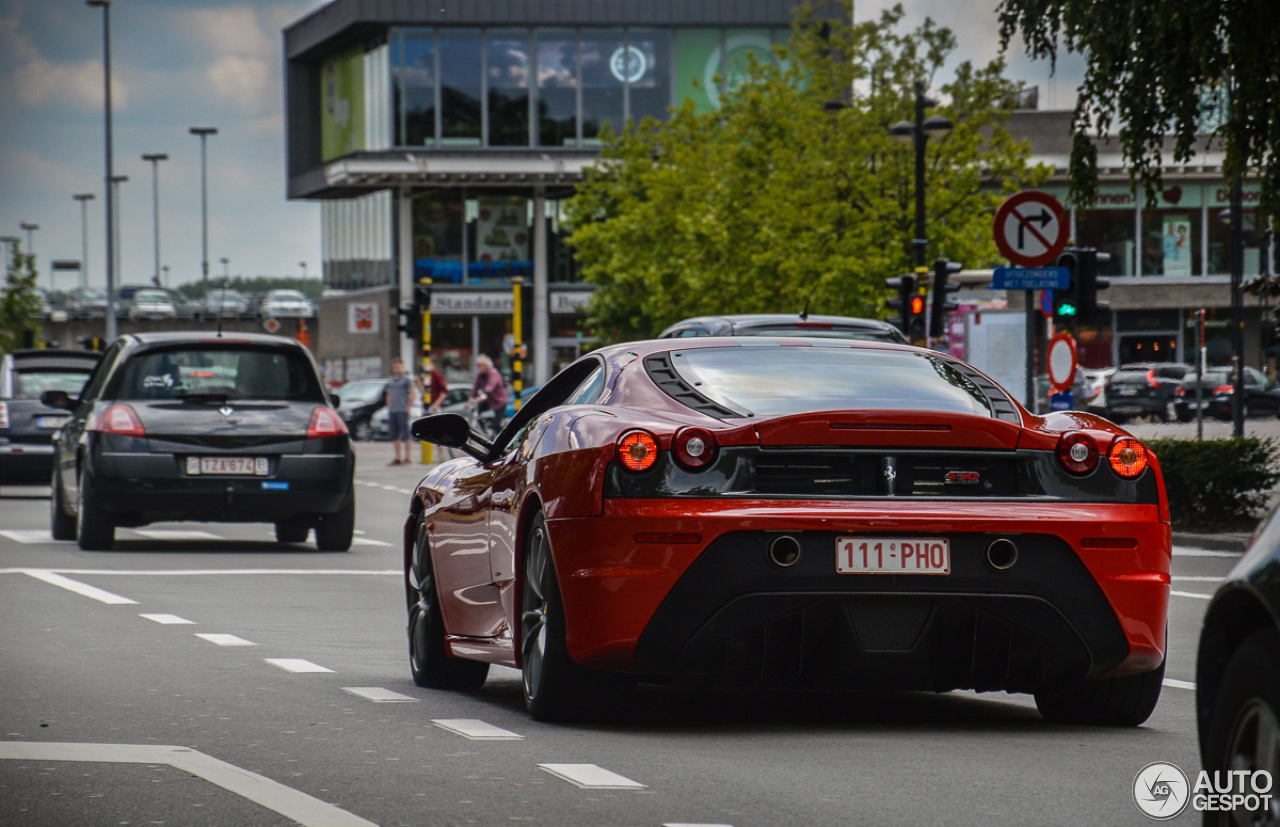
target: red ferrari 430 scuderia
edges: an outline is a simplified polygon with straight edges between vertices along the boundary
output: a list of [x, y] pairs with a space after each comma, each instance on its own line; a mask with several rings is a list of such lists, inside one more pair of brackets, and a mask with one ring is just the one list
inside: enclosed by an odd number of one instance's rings
[[709, 338], [653, 341], [607, 347], [577, 360], [539, 390], [492, 443], [454, 414], [415, 421], [415, 437], [466, 452], [433, 468], [415, 490], [404, 536], [411, 669], [419, 686], [478, 688], [492, 662], [522, 669], [527, 709], [539, 720], [571, 717], [615, 699], [640, 681], [720, 686], [1033, 692], [1042, 715], [1052, 720], [1131, 726], [1142, 723], [1155, 707], [1163, 680], [1172, 534], [1157, 457], [1123, 429], [1084, 412], [1032, 416], [984, 374], [945, 354], [895, 344], [836, 340]]

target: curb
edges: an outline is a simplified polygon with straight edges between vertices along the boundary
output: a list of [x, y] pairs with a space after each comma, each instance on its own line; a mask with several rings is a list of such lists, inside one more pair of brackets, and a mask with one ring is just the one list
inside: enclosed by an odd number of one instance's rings
[[1172, 537], [1174, 545], [1214, 550], [1245, 551], [1251, 538], [1250, 534], [1236, 533], [1229, 533], [1207, 534], [1180, 532], [1174, 531]]

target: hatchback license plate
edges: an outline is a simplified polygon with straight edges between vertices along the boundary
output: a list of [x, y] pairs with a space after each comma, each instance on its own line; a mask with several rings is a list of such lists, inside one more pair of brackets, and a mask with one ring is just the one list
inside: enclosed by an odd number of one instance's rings
[[838, 573], [934, 574], [945, 575], [950, 573], [949, 540], [942, 538], [910, 539], [874, 537], [837, 537], [837, 552], [836, 567]]
[[196, 458], [188, 458], [187, 467], [188, 474], [252, 476], [266, 476], [269, 472], [269, 464], [267, 458], [235, 457], [206, 457]]

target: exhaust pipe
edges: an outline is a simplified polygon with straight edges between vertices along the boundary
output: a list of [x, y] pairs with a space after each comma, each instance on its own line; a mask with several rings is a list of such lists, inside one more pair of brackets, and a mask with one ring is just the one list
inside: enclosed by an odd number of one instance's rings
[[1001, 538], [990, 542], [986, 549], [986, 560], [991, 567], [998, 571], [1005, 571], [1011, 568], [1016, 564], [1018, 557], [1018, 549], [1015, 543], [1009, 539]]
[[782, 535], [773, 539], [768, 546], [768, 555], [771, 562], [780, 568], [788, 568], [793, 566], [799, 561], [801, 554], [801, 548], [797, 539], [788, 535]]

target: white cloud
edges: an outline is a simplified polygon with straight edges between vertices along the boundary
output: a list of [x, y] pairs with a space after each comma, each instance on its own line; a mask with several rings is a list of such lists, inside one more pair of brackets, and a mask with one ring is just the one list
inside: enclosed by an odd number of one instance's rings
[[227, 55], [216, 60], [207, 70], [206, 78], [219, 98], [239, 105], [247, 111], [256, 110], [266, 101], [272, 80], [271, 65], [266, 60], [235, 55]]
[[[0, 52], [7, 55], [12, 78], [10, 87], [20, 103], [29, 107], [39, 106], [49, 101], [69, 103], [83, 109], [98, 109], [103, 105], [103, 66], [100, 60], [88, 60], [76, 63], [54, 63], [43, 56], [33, 43], [30, 35], [20, 30], [21, 16], [15, 17], [0, 19]], [[113, 106], [124, 108], [128, 101], [127, 89], [118, 77], [112, 77]]]
[[190, 26], [215, 54], [247, 56], [262, 59], [271, 57], [276, 52], [276, 41], [264, 28], [256, 11], [247, 6], [218, 9], [197, 9], [190, 12]]

